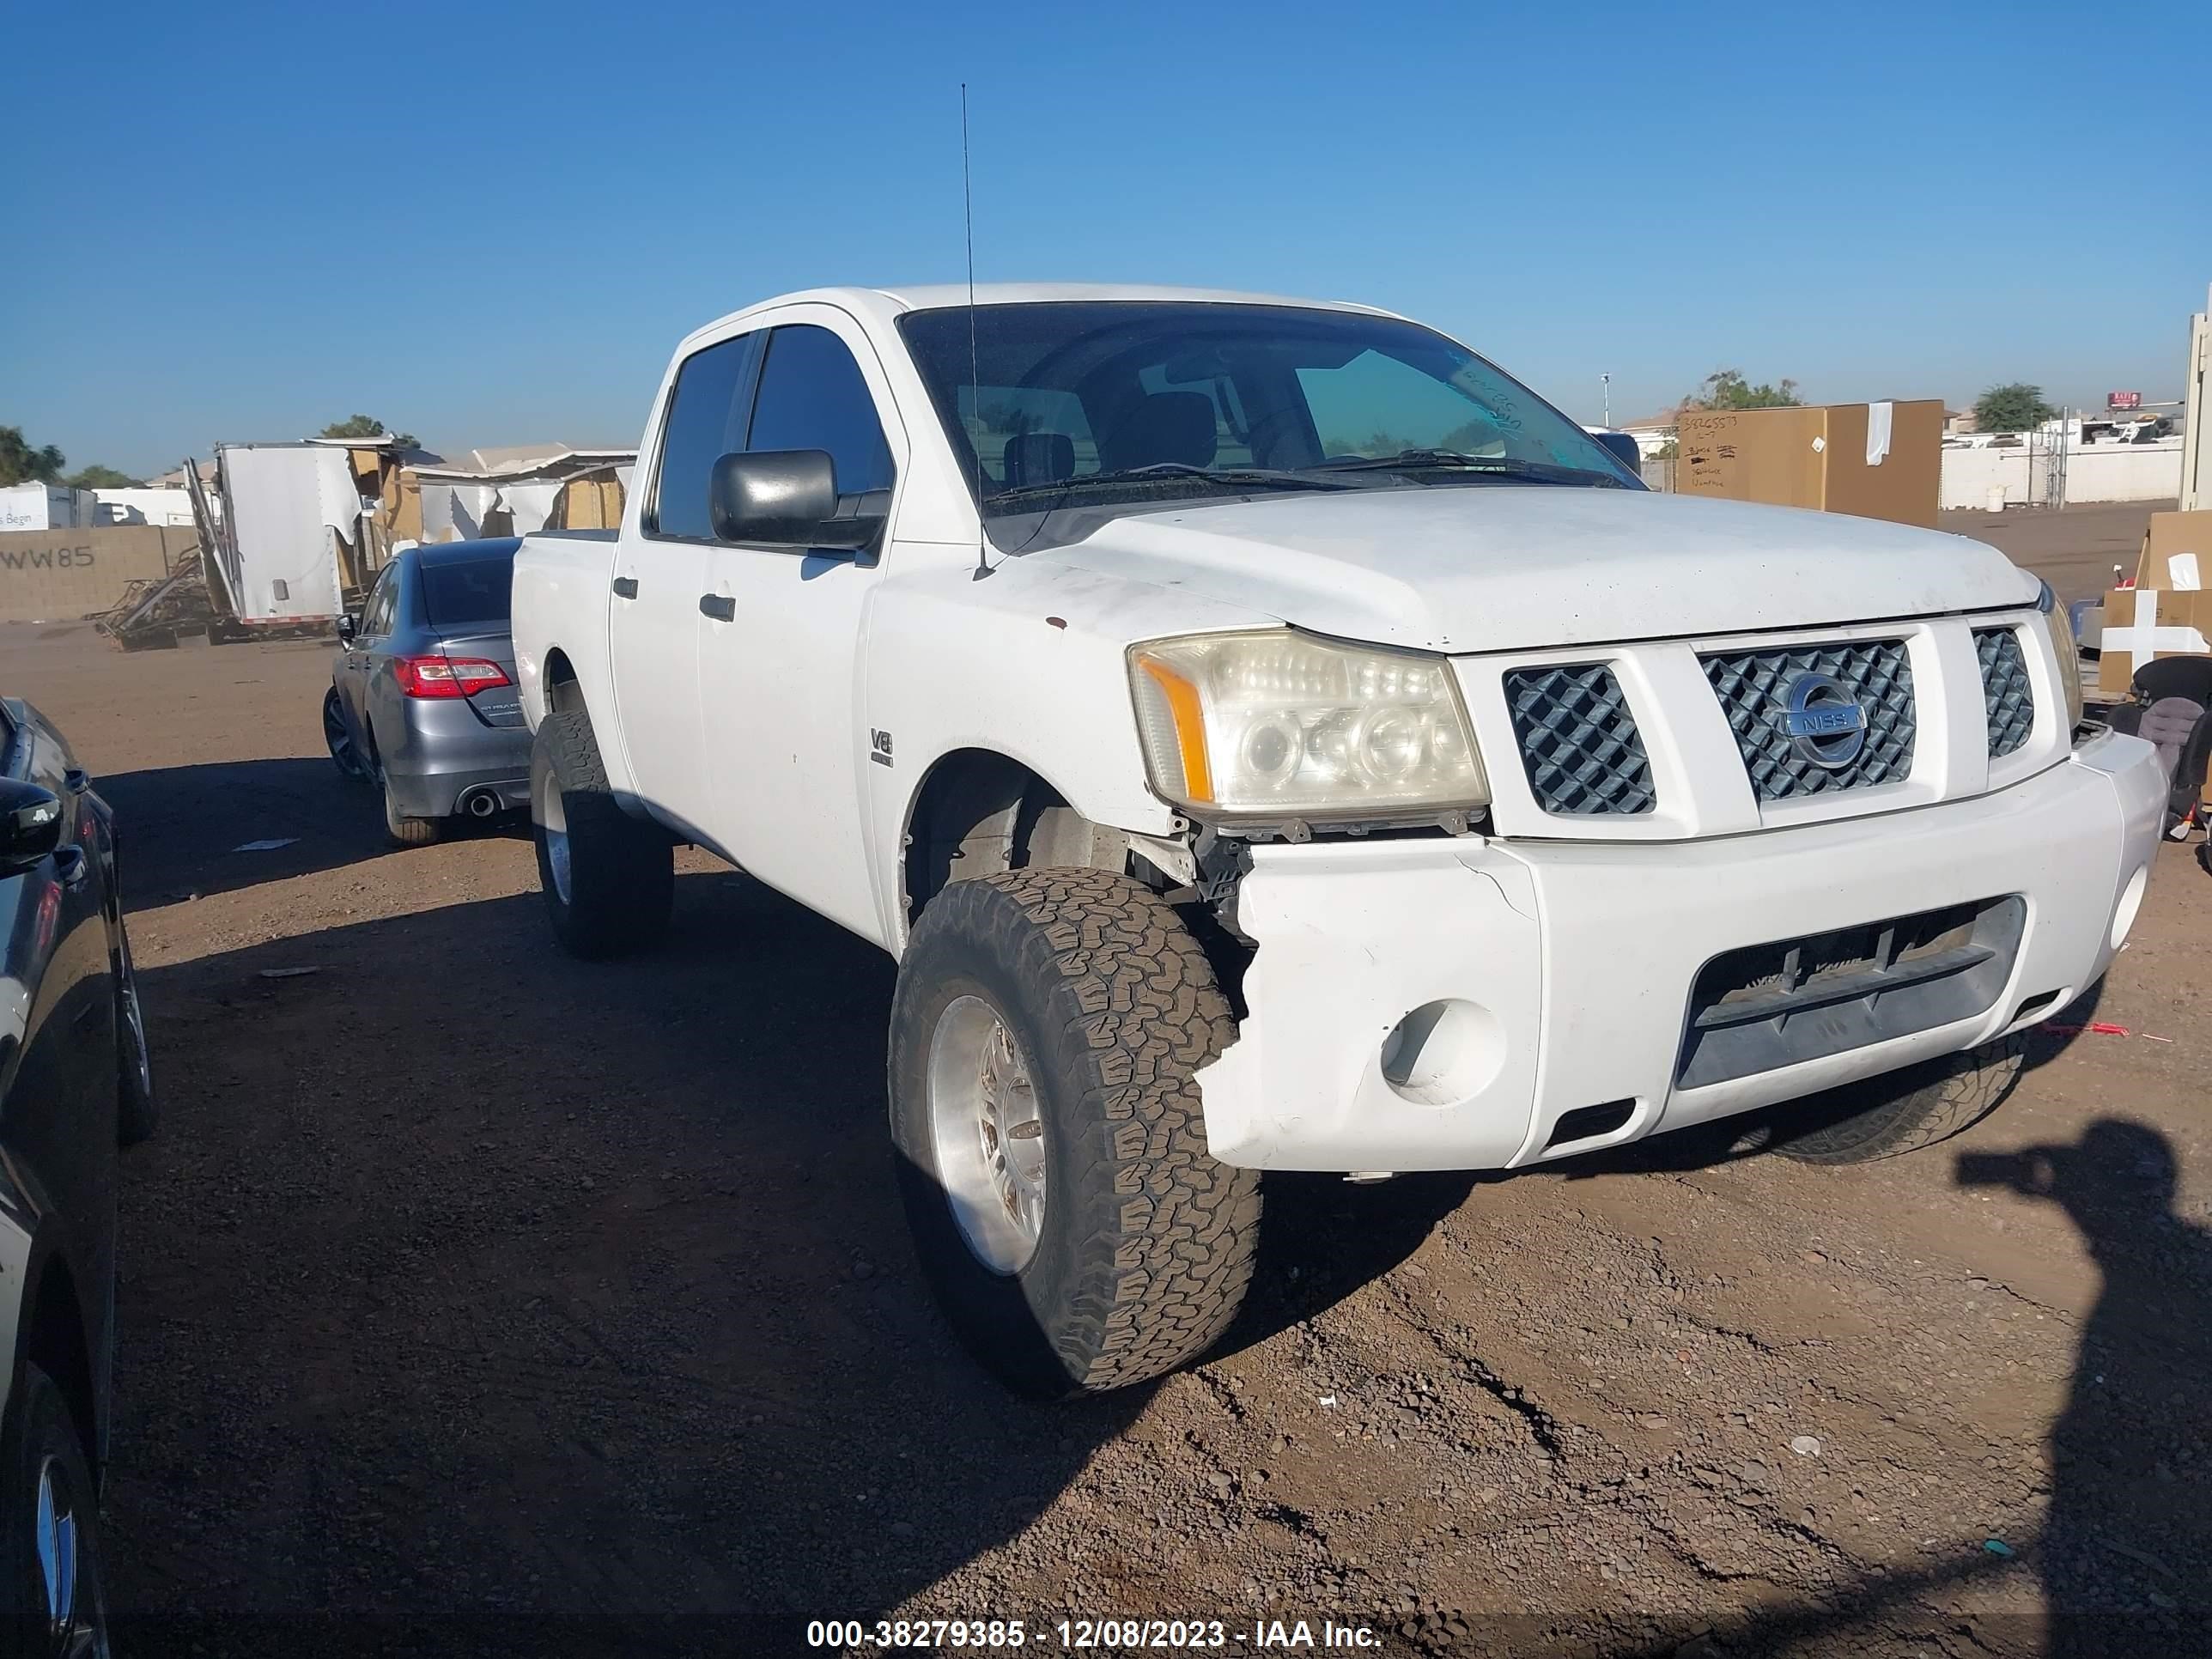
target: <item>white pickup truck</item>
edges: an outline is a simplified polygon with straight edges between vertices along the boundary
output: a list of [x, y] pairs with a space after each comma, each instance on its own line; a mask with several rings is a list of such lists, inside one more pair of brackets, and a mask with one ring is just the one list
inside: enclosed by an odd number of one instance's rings
[[693, 842], [894, 954], [889, 1124], [919, 1255], [953, 1322], [986, 1364], [1032, 1393], [1102, 1390], [1156, 1375], [1206, 1349], [1230, 1321], [1249, 1277], [1263, 1171], [1518, 1168], [1740, 1113], [1777, 1150], [1838, 1163], [1924, 1146], [1990, 1110], [2020, 1068], [2021, 1032], [2097, 981], [2142, 902], [2167, 788], [2152, 748], [2081, 726], [2073, 641], [2049, 590], [1983, 544], [1882, 522], [1650, 493], [1605, 446], [1462, 344], [1376, 309], [1179, 289], [1006, 287], [808, 291], [735, 313], [684, 339], [661, 383], [620, 532], [531, 535], [515, 561], [514, 617], [542, 884], [556, 934], [591, 957], [650, 944], [669, 919], [673, 844]]

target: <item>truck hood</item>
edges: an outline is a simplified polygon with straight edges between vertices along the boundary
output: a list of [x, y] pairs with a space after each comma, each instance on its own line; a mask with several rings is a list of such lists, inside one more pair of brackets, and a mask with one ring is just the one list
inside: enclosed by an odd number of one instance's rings
[[1322, 495], [1302, 493], [1109, 517], [1084, 538], [1023, 557], [1186, 591], [1340, 638], [1455, 653], [1810, 627], [2014, 605], [2033, 599], [2038, 584], [1991, 546], [1956, 536], [1850, 516], [1650, 492], [1472, 484]]

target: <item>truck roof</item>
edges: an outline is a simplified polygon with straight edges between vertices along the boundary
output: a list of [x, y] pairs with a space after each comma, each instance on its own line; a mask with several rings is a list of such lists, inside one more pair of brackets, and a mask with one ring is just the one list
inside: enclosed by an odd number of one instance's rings
[[[1378, 307], [1343, 301], [1321, 301], [1255, 293], [1146, 284], [1095, 283], [994, 283], [975, 284], [972, 295], [975, 305], [1127, 301], [1135, 301], [1260, 304], [1350, 312], [1378, 316], [1395, 315]], [[749, 305], [702, 326], [686, 338], [685, 345], [754, 313], [800, 302], [821, 302], [887, 322], [908, 311], [965, 307], [970, 301], [970, 290], [964, 283], [873, 288], [829, 287], [793, 292]]]

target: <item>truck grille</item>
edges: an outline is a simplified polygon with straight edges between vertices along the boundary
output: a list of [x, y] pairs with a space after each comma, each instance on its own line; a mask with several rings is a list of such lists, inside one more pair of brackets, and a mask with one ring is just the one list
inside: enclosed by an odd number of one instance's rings
[[1572, 815], [1635, 814], [1654, 811], [1656, 799], [1648, 757], [1615, 673], [1603, 664], [1513, 670], [1504, 676], [1505, 693], [1528, 782], [1540, 805], [1548, 813]]
[[[1902, 640], [1885, 640], [1714, 653], [1699, 658], [1738, 743], [1758, 799], [1774, 800], [1902, 780], [1911, 772], [1915, 736], [1915, 713], [1909, 663]], [[1839, 764], [1816, 757], [1824, 746], [1831, 754], [1845, 746], [1832, 740], [1814, 742], [1791, 735], [1784, 727], [1785, 702], [1796, 683], [1806, 674], [1826, 674], [1856, 700], [1864, 719], [1863, 741]]]
[[1975, 629], [1974, 636], [1985, 700], [1989, 755], [1992, 759], [2011, 754], [2027, 741], [2033, 726], [2034, 702], [2024, 655], [2016, 629], [2006, 627]]

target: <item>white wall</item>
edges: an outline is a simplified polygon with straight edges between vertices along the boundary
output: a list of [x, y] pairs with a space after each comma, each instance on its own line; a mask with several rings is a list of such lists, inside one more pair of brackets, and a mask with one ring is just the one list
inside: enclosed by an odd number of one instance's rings
[[100, 489], [90, 492], [94, 501], [94, 524], [140, 524], [191, 527], [194, 523], [188, 491], [183, 488], [143, 488]]
[[[2065, 501], [2074, 503], [2171, 500], [2179, 495], [2183, 447], [2177, 438], [2147, 445], [2094, 445], [2073, 447], [2067, 453]], [[2007, 505], [2023, 505], [2045, 499], [2044, 458], [2023, 446], [2017, 448], [1944, 449], [1941, 461], [1941, 506], [1945, 509], [1985, 508], [1991, 487], [2002, 486]]]

